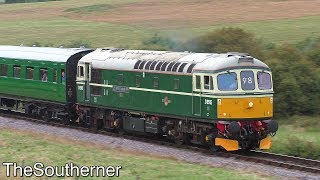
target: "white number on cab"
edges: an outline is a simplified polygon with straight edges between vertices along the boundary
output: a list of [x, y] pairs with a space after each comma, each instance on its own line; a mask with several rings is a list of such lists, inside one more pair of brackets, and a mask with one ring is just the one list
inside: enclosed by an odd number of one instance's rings
[[208, 105], [212, 105], [212, 100], [206, 99], [205, 100], [205, 104]]

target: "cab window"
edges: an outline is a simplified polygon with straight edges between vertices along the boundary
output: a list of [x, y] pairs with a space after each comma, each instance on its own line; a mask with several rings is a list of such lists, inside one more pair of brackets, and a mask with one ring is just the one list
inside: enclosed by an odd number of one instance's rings
[[253, 71], [241, 71], [240, 75], [241, 79], [241, 86], [243, 90], [254, 90], [255, 88], [254, 74]]
[[83, 78], [84, 76], [84, 67], [82, 66], [78, 66], [78, 76], [79, 78]]
[[232, 72], [231, 73], [227, 73], [218, 75], [217, 79], [218, 83], [218, 89], [222, 91], [231, 91], [236, 90], [238, 89], [237, 78], [237, 77], [236, 73]]
[[213, 90], [213, 81], [212, 76], [204, 76], [204, 89], [207, 90]]
[[196, 89], [201, 89], [201, 77], [197, 75], [196, 78]]
[[272, 88], [271, 75], [269, 73], [263, 72], [258, 72], [257, 75], [258, 82], [258, 86], [260, 90], [267, 90]]

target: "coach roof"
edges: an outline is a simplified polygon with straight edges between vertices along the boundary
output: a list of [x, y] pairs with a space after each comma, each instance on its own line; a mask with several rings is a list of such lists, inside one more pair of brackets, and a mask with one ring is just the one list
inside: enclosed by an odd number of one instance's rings
[[81, 48], [62, 48], [42, 47], [34, 47], [14, 46], [0, 46], [0, 58], [6, 58], [30, 60], [48, 61], [59, 62], [67, 62], [67, 61], [71, 56], [80, 52], [88, 50], [89, 49]]
[[[268, 66], [259, 60], [252, 57], [247, 54], [241, 53], [224, 53], [220, 54], [212, 53], [204, 53], [182, 52], [160, 51], [136, 50], [126, 50], [114, 48], [106, 48], [102, 49], [98, 49], [90, 53], [82, 58], [78, 63], [91, 63], [93, 68], [102, 69], [129, 70], [127, 71], [138, 70], [136, 71], [145, 70], [149, 70], [147, 66], [148, 62], [163, 62], [166, 66], [170, 63], [179, 63], [177, 70], [181, 66], [179, 73], [190, 73], [193, 71], [216, 71], [227, 68], [247, 67], [251, 67], [268, 68]], [[161, 67], [161, 71], [165, 71], [166, 67], [162, 68], [162, 64], [158, 63], [159, 67]], [[192, 71], [188, 68], [191, 67]], [[182, 67], [183, 63], [185, 65]], [[158, 70], [152, 69], [154, 71]]]

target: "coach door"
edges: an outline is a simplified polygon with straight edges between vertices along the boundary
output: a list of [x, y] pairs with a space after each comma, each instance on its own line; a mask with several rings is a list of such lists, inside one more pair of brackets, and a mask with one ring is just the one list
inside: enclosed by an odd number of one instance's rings
[[91, 65], [88, 63], [84, 63], [86, 64], [79, 64], [78, 67], [78, 72], [77, 81], [82, 84], [81, 88], [79, 88], [77, 89], [83, 90], [83, 101], [90, 101], [90, 87], [91, 75], [90, 77], [91, 71]]
[[193, 77], [193, 87], [192, 104], [192, 109], [193, 115], [197, 116], [201, 116], [201, 112], [202, 90], [202, 79], [201, 81], [202, 75], [198, 74], [194, 74]]
[[85, 82], [84, 89], [84, 100], [86, 101], [90, 101], [90, 89], [91, 73], [91, 65], [89, 63], [85, 63], [84, 66], [84, 78]]

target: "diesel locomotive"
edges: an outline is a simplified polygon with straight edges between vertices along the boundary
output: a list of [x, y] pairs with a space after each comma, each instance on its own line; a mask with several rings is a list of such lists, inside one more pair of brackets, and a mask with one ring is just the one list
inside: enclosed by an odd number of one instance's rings
[[56, 48], [38, 47], [0, 46], [0, 108], [40, 117], [47, 121], [52, 120], [75, 124], [97, 129], [103, 129], [121, 132], [137, 133], [152, 136], [159, 136], [168, 138], [180, 144], [185, 143], [191, 143], [208, 145], [214, 151], [221, 149], [232, 151], [240, 149], [270, 149], [272, 137], [278, 129], [278, 123], [273, 119], [273, 91], [272, 76], [270, 68], [259, 60], [245, 53], [232, 52], [219, 54], [210, 53], [177, 52], [163, 51], [129, 50], [114, 48], [99, 48], [95, 50], [82, 48]]

